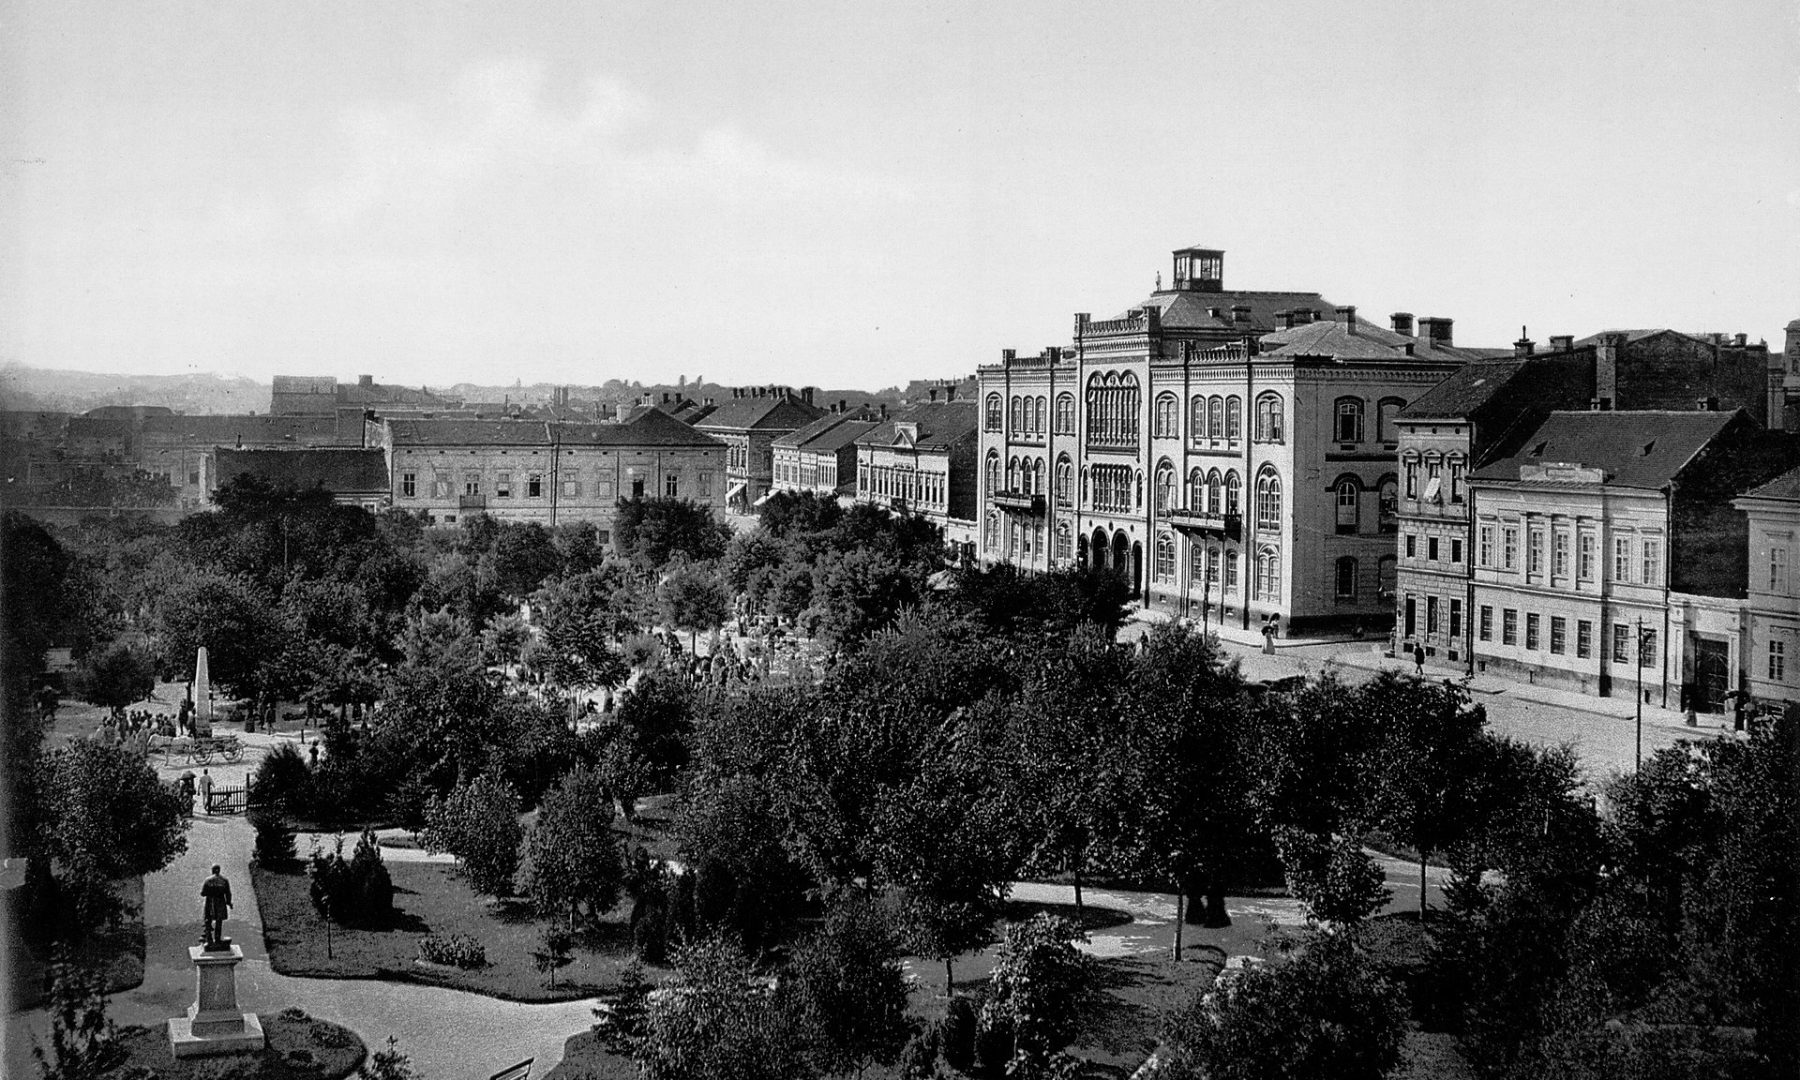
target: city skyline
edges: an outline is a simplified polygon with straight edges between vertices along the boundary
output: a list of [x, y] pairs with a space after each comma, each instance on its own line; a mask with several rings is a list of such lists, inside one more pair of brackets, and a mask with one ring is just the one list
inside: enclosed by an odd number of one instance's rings
[[1505, 345], [1526, 321], [1535, 339], [1629, 325], [1737, 333], [1778, 344], [1800, 288], [1793, 248], [1800, 235], [1800, 20], [1790, 6], [1741, 2], [1694, 14], [1614, 5], [1579, 12], [1536, 3], [1483, 12], [1384, 2], [1338, 24], [1313, 7], [970, 11], [948, 6], [784, 7], [780, 12], [547, 5], [525, 20], [500, 5], [464, 4], [441, 14], [361, 6], [44, 6], [16, 11], [4, 54], [6, 168], [0, 171], [0, 362], [118, 373], [373, 373], [389, 383], [668, 381], [679, 372], [719, 382], [884, 387], [1066, 342], [1073, 310], [1110, 316], [1147, 296], [1173, 248], [1199, 243], [1227, 250], [1226, 288], [1310, 290], [1379, 318], [1393, 309], [1455, 318], [1459, 344]]

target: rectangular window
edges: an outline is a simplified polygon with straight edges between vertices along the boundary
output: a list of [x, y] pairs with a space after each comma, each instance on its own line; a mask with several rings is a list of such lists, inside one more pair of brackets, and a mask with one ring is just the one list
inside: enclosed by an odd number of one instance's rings
[[1615, 664], [1625, 664], [1630, 662], [1630, 643], [1631, 629], [1629, 625], [1616, 622], [1613, 626], [1613, 638], [1612, 659]]
[[1538, 613], [1533, 612], [1526, 615], [1526, 649], [1531, 650], [1537, 650], [1541, 648], [1540, 628], [1540, 617]]
[[401, 494], [407, 498], [415, 497], [417, 493], [417, 473], [408, 471], [401, 474]]
[[1554, 535], [1552, 570], [1553, 575], [1559, 578], [1565, 578], [1569, 575], [1570, 563], [1570, 537], [1567, 532], [1559, 530]]
[[1463, 632], [1462, 617], [1462, 601], [1458, 598], [1451, 598], [1448, 603], [1449, 635], [1453, 642], [1459, 641]]
[[1641, 633], [1638, 654], [1638, 663], [1640, 667], [1653, 667], [1656, 661], [1657, 631], [1646, 627]]
[[1224, 590], [1234, 592], [1238, 589], [1239, 553], [1235, 550], [1227, 550], [1225, 557], [1225, 567]]
[[666, 498], [674, 499], [679, 497], [679, 475], [671, 473], [665, 476], [665, 487], [664, 494]]
[[1412, 534], [1405, 534], [1405, 553], [1408, 558], [1412, 558], [1416, 556], [1416, 536]]
[[1788, 549], [1783, 546], [1770, 546], [1769, 553], [1768, 592], [1784, 595], [1788, 589]]
[[1768, 641], [1767, 666], [1767, 676], [1769, 680], [1777, 683], [1785, 681], [1785, 641]]
[[1410, 595], [1405, 598], [1404, 605], [1404, 636], [1409, 639], [1415, 636], [1417, 632], [1417, 600]]
[[1543, 575], [1545, 559], [1544, 557], [1545, 539], [1543, 531], [1539, 529], [1533, 529], [1529, 531], [1528, 546], [1528, 573], [1533, 576]]
[[1566, 643], [1566, 618], [1561, 616], [1552, 616], [1550, 620], [1550, 653], [1559, 655], [1565, 653]]
[[1615, 537], [1613, 547], [1613, 580], [1618, 583], [1630, 583], [1631, 575], [1630, 540], [1625, 537]]
[[581, 493], [581, 484], [578, 479], [568, 478], [562, 479], [561, 490], [562, 497], [571, 498], [579, 497]]
[[1429, 595], [1426, 599], [1426, 616], [1427, 632], [1435, 634], [1439, 629], [1439, 597]]
[[1516, 609], [1507, 608], [1503, 610], [1502, 623], [1502, 643], [1506, 645], [1517, 645], [1518, 613]]
[[1491, 641], [1493, 636], [1493, 608], [1489, 605], [1480, 605], [1478, 619], [1478, 638], [1483, 641]]
[[1591, 581], [1595, 578], [1596, 538], [1592, 532], [1584, 532], [1579, 535], [1578, 546], [1578, 576], [1581, 581]]
[[444, 499], [449, 498], [452, 494], [452, 478], [444, 474], [435, 474], [433, 485], [433, 494], [435, 498]]
[[479, 472], [464, 472], [463, 477], [463, 494], [467, 496], [479, 496], [481, 492], [481, 476]]
[[1593, 645], [1593, 624], [1588, 620], [1577, 620], [1577, 631], [1576, 652], [1577, 658], [1591, 658]]
[[1660, 540], [1646, 539], [1642, 541], [1641, 558], [1641, 584], [1654, 585], [1661, 581]]
[[1439, 543], [1438, 538], [1434, 537], [1427, 538], [1427, 559], [1430, 561], [1438, 561], [1439, 550], [1438, 552]]
[[1463, 562], [1463, 540], [1460, 538], [1452, 538], [1450, 546], [1450, 561], [1454, 564], [1459, 564]]
[[495, 495], [499, 498], [510, 498], [512, 494], [512, 480], [510, 472], [501, 472], [496, 475]]
[[530, 498], [540, 498], [543, 494], [543, 473], [534, 472], [528, 474], [526, 485], [526, 495]]
[[1484, 525], [1479, 528], [1478, 539], [1478, 555], [1479, 565], [1483, 567], [1492, 567], [1494, 563], [1494, 548], [1495, 530], [1493, 526]]
[[1503, 550], [1502, 569], [1509, 570], [1516, 570], [1518, 566], [1519, 533], [1517, 527], [1505, 527], [1503, 531]]

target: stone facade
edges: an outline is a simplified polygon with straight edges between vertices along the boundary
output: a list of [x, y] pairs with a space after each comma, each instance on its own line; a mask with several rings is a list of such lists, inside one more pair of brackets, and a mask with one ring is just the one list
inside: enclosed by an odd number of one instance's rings
[[1748, 580], [1744, 641], [1745, 687], [1757, 702], [1800, 702], [1800, 468], [1747, 492], [1733, 504], [1746, 515], [1748, 537], [1747, 566]]
[[733, 397], [720, 402], [715, 409], [697, 421], [695, 428], [726, 445], [726, 508], [732, 513], [749, 513], [773, 484], [773, 440], [791, 433], [824, 416], [827, 411], [813, 404], [811, 387], [797, 394], [787, 387], [734, 388]]
[[956, 560], [973, 559], [978, 486], [977, 473], [978, 421], [976, 403], [971, 400], [920, 404], [904, 410], [856, 439], [856, 500], [919, 516], [939, 526]]
[[880, 421], [860, 411], [852, 413], [834, 412], [791, 433], [777, 437], [771, 443], [772, 467], [771, 491], [809, 493], [832, 498], [854, 498], [857, 490], [857, 439], [877, 426]]

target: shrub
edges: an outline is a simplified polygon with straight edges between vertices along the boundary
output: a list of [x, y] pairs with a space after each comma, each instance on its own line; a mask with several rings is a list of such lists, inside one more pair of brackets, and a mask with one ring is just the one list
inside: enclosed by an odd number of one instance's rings
[[428, 852], [451, 852], [458, 860], [475, 891], [497, 896], [509, 895], [518, 866], [522, 832], [518, 817], [518, 799], [511, 786], [498, 777], [484, 776], [457, 786], [446, 799], [432, 799], [426, 813], [426, 827], [420, 836]]
[[364, 830], [351, 859], [347, 860], [342, 857], [343, 838], [338, 836], [334, 853], [325, 856], [315, 850], [311, 859], [311, 884], [309, 892], [316, 911], [343, 924], [379, 924], [391, 916], [393, 889], [390, 876], [380, 856], [378, 844], [372, 831]]
[[260, 803], [296, 815], [306, 815], [311, 812], [313, 801], [313, 774], [293, 742], [282, 742], [265, 755], [253, 774], [252, 787]]
[[998, 1044], [1001, 1063], [1006, 1060], [1008, 1043], [1012, 1054], [1040, 1067], [1072, 1039], [1090, 991], [1091, 962], [1073, 943], [1087, 940], [1086, 934], [1065, 918], [1039, 914], [1027, 921], [1008, 926], [980, 1010], [979, 1023], [984, 1043]]
[[419, 950], [421, 958], [432, 963], [454, 966], [461, 969], [472, 969], [487, 966], [487, 960], [484, 947], [477, 939], [465, 934], [457, 934], [446, 936], [433, 934], [419, 940]]
[[255, 846], [254, 857], [257, 864], [268, 869], [284, 869], [296, 862], [295, 833], [285, 814], [279, 807], [260, 805], [249, 810], [246, 816], [255, 832]]

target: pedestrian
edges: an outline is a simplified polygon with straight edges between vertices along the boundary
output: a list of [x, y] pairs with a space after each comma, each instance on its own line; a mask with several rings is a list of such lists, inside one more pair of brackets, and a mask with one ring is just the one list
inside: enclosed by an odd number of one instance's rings
[[1422, 677], [1426, 653], [1422, 643], [1415, 641], [1413, 652], [1413, 657], [1417, 675]]
[[319, 744], [316, 738], [311, 744], [309, 750], [309, 762], [311, 767], [317, 769], [319, 754]]
[[211, 876], [203, 884], [201, 891], [203, 899], [203, 943], [209, 948], [222, 947], [229, 941], [224, 937], [222, 926], [232, 905], [232, 895], [229, 881], [222, 874], [220, 865], [214, 864], [211, 869]]
[[198, 785], [203, 813], [210, 815], [210, 798], [213, 787], [213, 781], [207, 769], [203, 769], [202, 773], [198, 780]]

